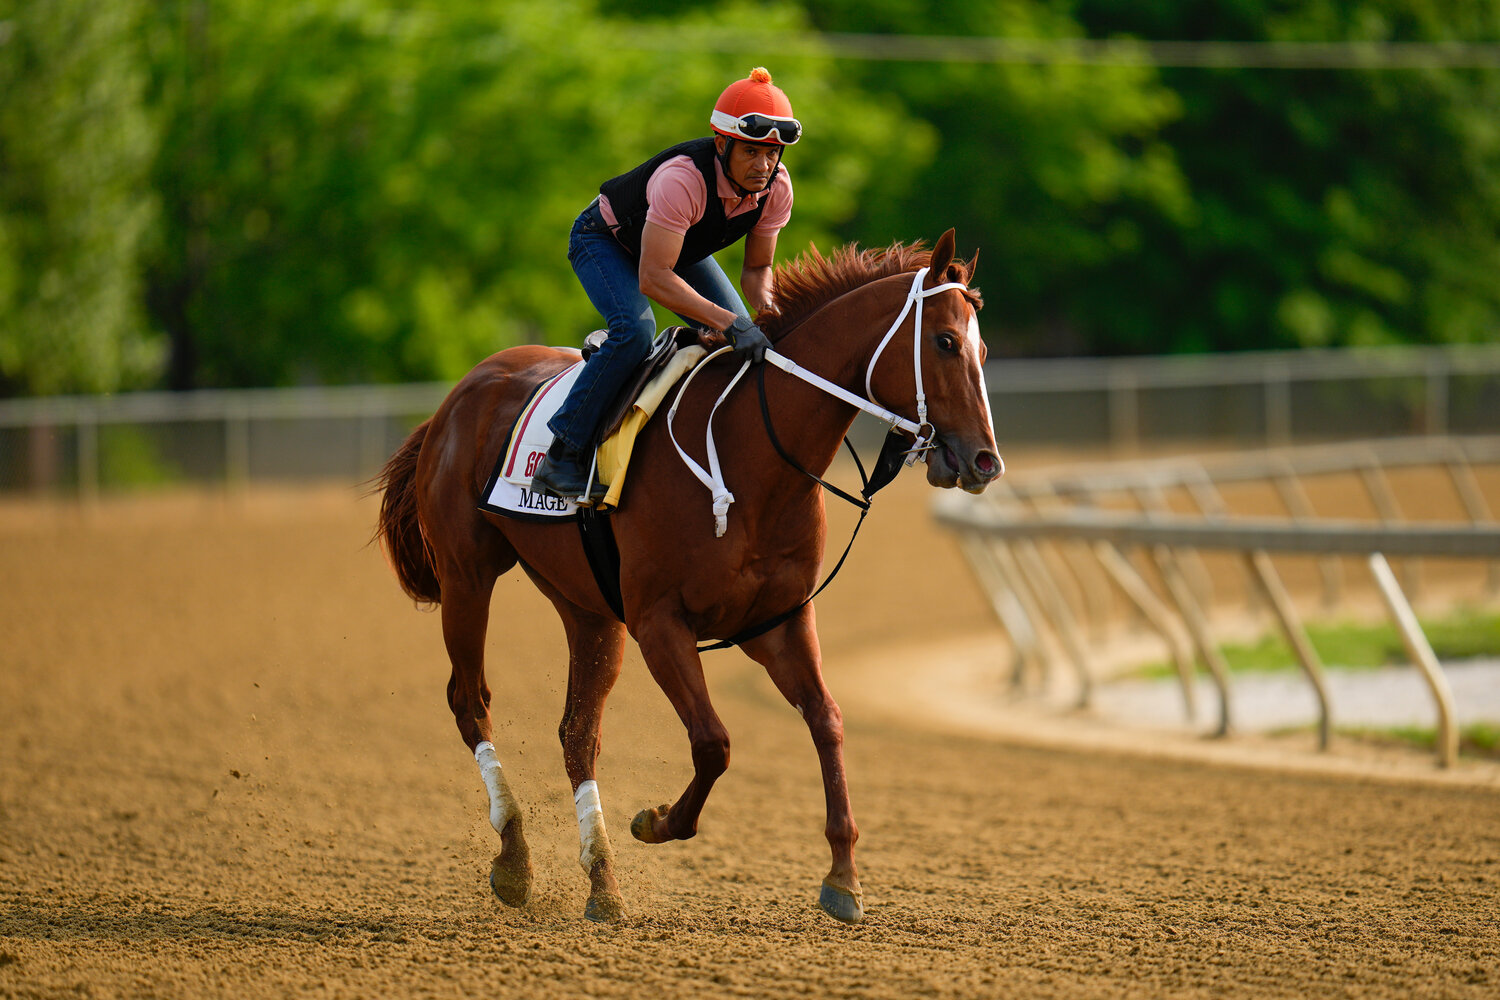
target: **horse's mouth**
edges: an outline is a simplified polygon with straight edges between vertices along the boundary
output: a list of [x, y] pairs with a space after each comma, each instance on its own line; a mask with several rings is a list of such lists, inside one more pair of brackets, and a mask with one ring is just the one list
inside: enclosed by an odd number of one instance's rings
[[933, 448], [927, 453], [928, 483], [941, 488], [959, 487], [972, 494], [981, 494], [990, 483], [1004, 472], [1004, 464], [999, 455], [986, 448], [977, 449], [971, 458], [965, 458], [959, 449], [940, 436], [933, 441]]

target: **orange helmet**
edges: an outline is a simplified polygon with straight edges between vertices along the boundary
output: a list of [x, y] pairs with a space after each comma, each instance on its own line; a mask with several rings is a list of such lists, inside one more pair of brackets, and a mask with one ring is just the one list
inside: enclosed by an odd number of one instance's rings
[[755, 67], [746, 78], [732, 83], [723, 91], [714, 107], [710, 121], [714, 132], [732, 139], [737, 138], [759, 143], [772, 143], [784, 146], [797, 142], [801, 135], [801, 125], [793, 116], [790, 102], [783, 91], [772, 83], [771, 75], [764, 67]]

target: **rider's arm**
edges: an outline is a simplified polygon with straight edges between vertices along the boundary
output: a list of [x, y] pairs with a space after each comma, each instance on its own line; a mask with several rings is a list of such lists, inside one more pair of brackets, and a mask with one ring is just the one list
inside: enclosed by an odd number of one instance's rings
[[753, 232], [746, 237], [743, 267], [741, 277], [741, 287], [752, 315], [770, 309], [774, 305], [773, 288], [773, 265], [777, 236], [776, 232], [764, 235]]
[[735, 313], [716, 304], [694, 291], [673, 269], [678, 260], [684, 240], [682, 235], [648, 221], [643, 226], [639, 267], [639, 283], [643, 294], [671, 311], [695, 320], [716, 331], [728, 328], [736, 317]]

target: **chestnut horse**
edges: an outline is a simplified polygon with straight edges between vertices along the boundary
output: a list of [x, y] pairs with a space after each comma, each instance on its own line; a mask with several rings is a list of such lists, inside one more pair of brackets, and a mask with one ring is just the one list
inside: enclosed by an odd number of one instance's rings
[[[519, 563], [561, 615], [569, 647], [568, 687], [559, 734], [579, 820], [582, 866], [592, 883], [585, 916], [610, 921], [624, 912], [595, 780], [603, 705], [619, 674], [627, 630], [688, 732], [694, 776], [676, 802], [640, 812], [630, 833], [647, 844], [692, 838], [711, 787], [729, 763], [729, 735], [710, 702], [697, 642], [736, 636], [796, 609], [781, 625], [738, 643], [806, 720], [823, 774], [832, 866], [820, 892], [820, 906], [837, 920], [860, 921], [864, 910], [853, 850], [857, 837], [843, 764], [841, 713], [823, 683], [812, 603], [823, 557], [826, 521], [818, 475], [827, 470], [856, 413], [855, 398], [891, 408], [922, 440], [929, 484], [979, 492], [1004, 469], [996, 450], [982, 366], [986, 351], [977, 326], [978, 294], [967, 287], [973, 266], [955, 259], [951, 229], [930, 252], [900, 243], [876, 252], [848, 247], [825, 259], [814, 249], [776, 272], [778, 311], [758, 318], [783, 366], [762, 372], [766, 411], [748, 378], [725, 396], [716, 418], [724, 484], [733, 496], [722, 536], [716, 536], [708, 495], [672, 441], [705, 441], [711, 410], [741, 366], [738, 359], [710, 360], [687, 385], [672, 423], [657, 416], [636, 438], [626, 490], [611, 520], [618, 549], [624, 622], [614, 616], [589, 566], [576, 523], [508, 519], [482, 511], [477, 503], [514, 419], [537, 383], [576, 362], [576, 352], [530, 345], [499, 352], [475, 367], [389, 460], [379, 479], [383, 494], [378, 530], [404, 591], [418, 602], [438, 603], [451, 672], [447, 694], [460, 734], [479, 764], [502, 849], [492, 865], [491, 886], [502, 902], [519, 907], [529, 898], [532, 876], [520, 809], [497, 759], [483, 656], [491, 594], [498, 576]], [[835, 385], [834, 395], [786, 372], [799, 367]]]

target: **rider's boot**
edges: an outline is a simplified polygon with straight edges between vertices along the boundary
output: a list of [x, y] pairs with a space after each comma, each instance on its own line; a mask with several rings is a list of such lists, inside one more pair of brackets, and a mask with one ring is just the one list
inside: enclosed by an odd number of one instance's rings
[[577, 499], [582, 497], [588, 484], [589, 472], [589, 463], [586, 456], [567, 447], [559, 440], [554, 440], [546, 455], [535, 471], [531, 483], [532, 491], [568, 499]]

